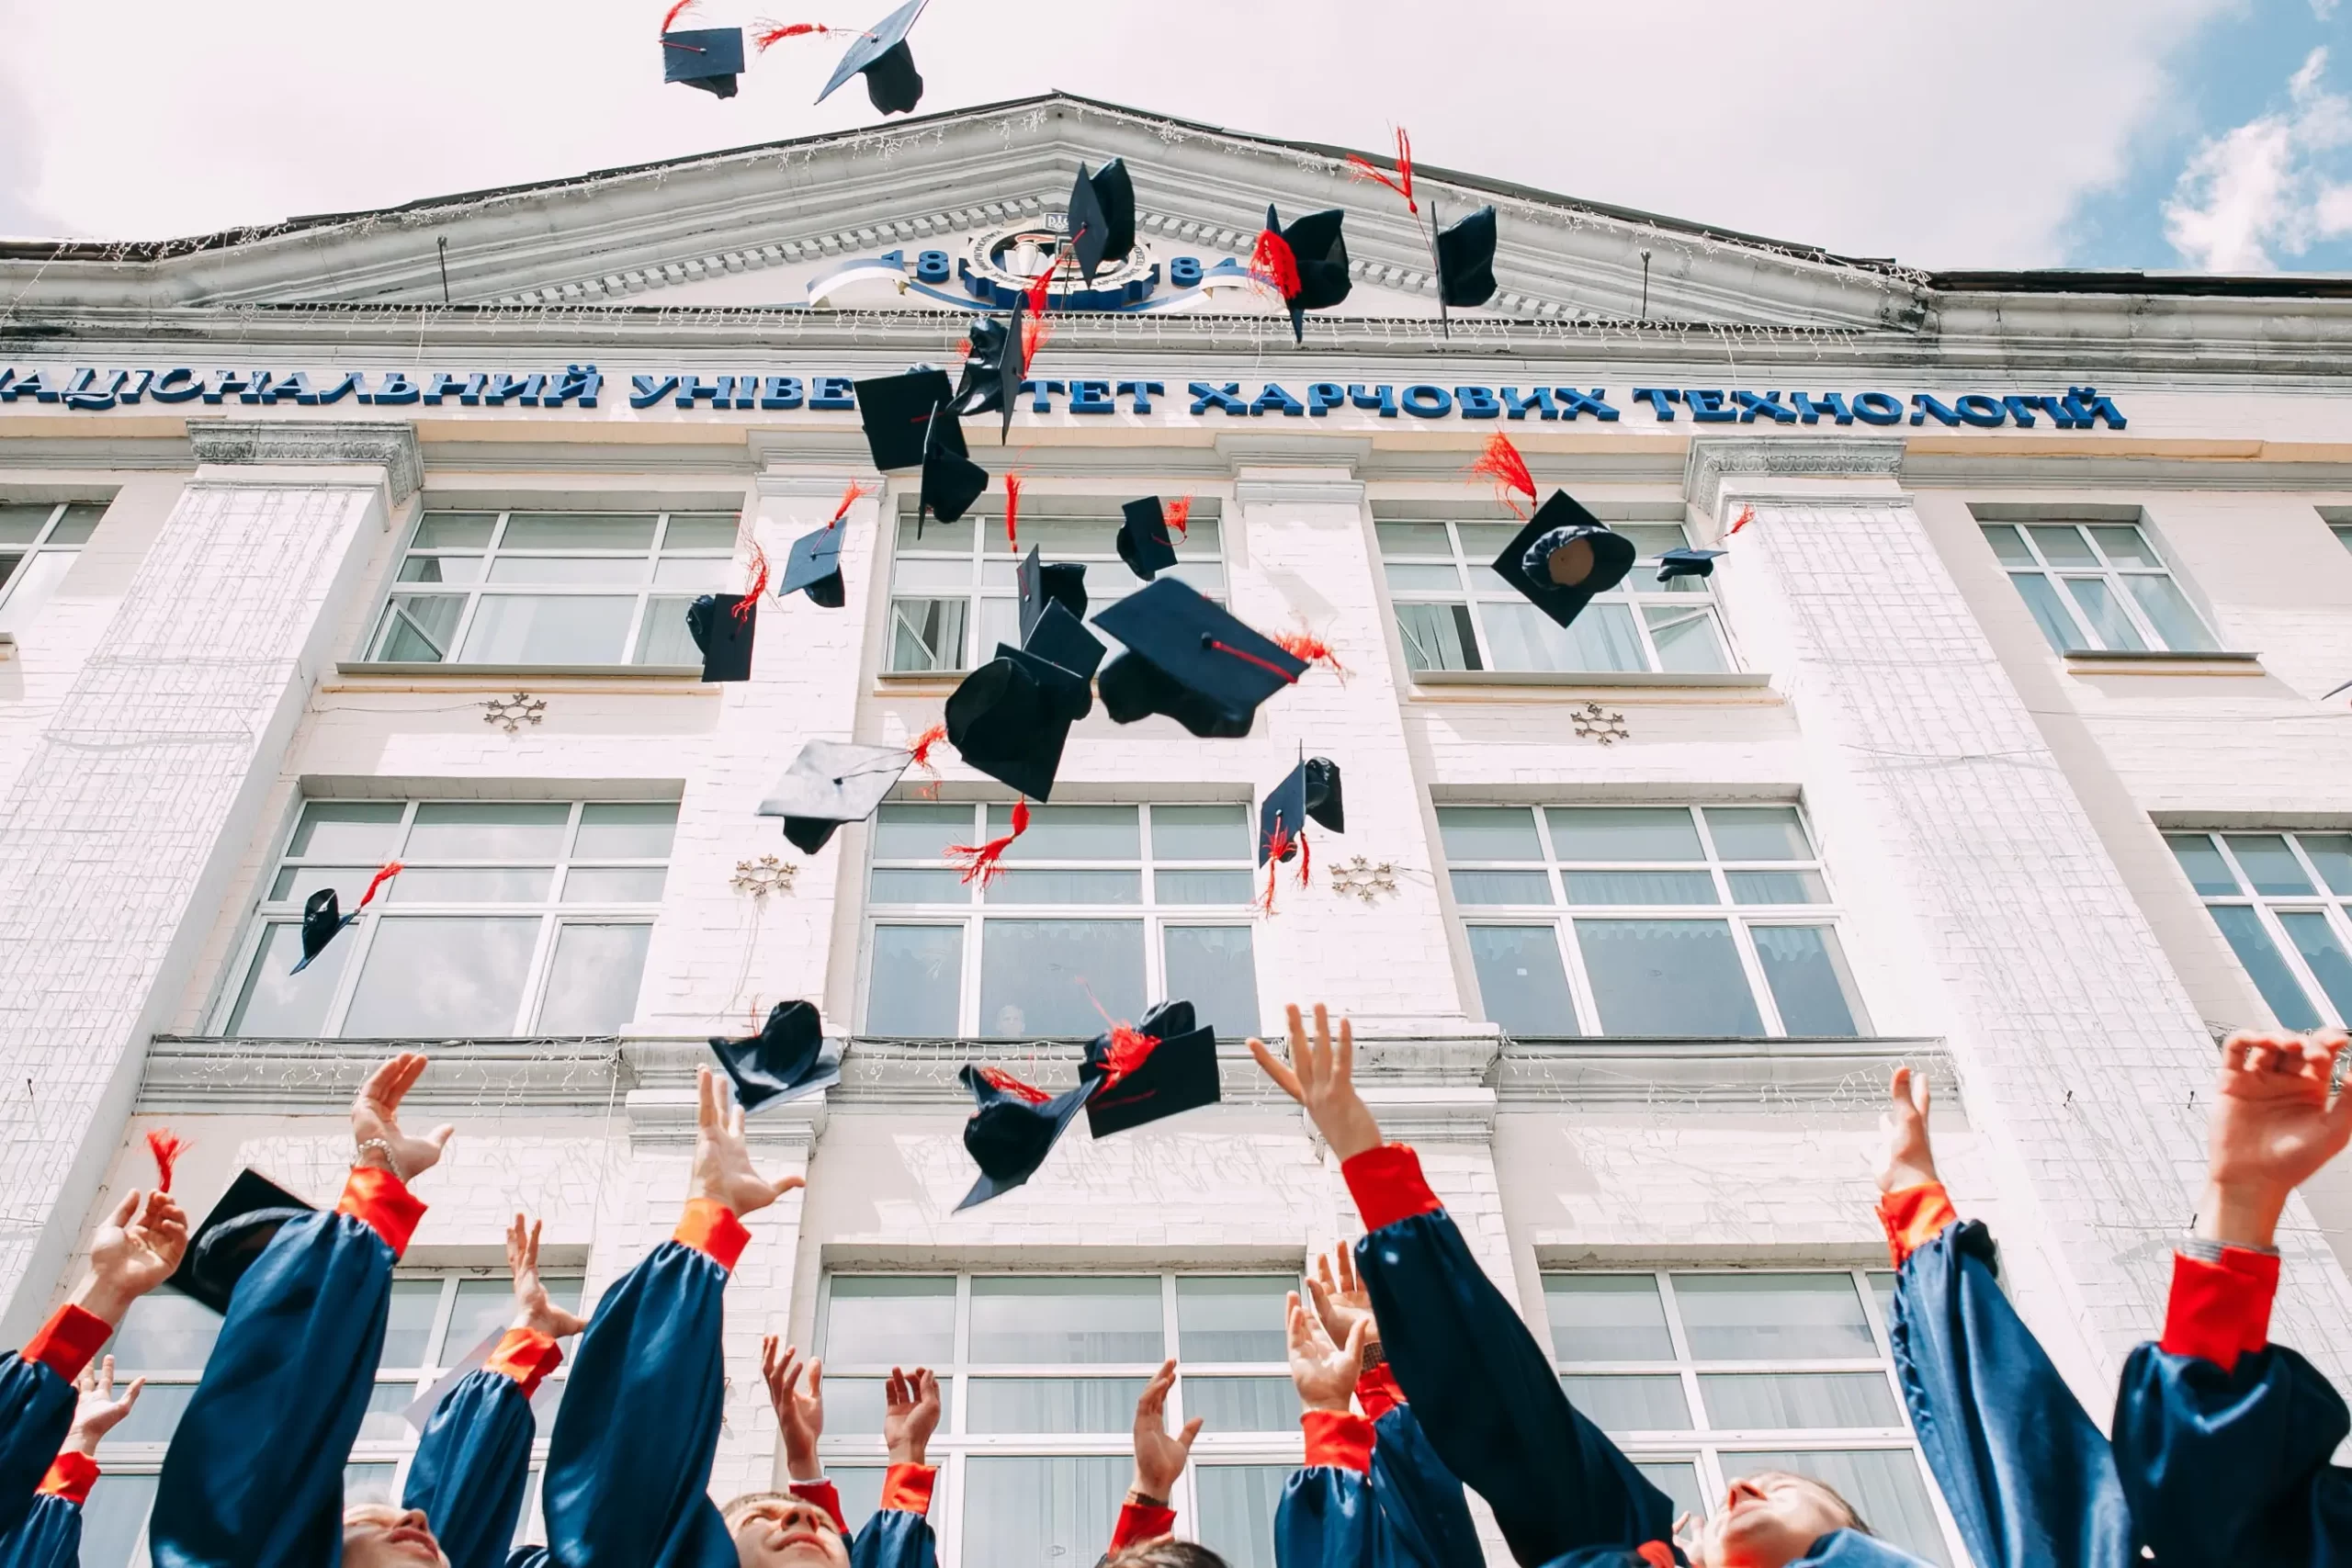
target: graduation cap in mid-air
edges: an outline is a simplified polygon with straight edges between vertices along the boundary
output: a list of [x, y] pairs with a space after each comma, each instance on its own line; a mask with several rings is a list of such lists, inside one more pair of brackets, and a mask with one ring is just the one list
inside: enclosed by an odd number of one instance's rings
[[1689, 547], [1677, 547], [1665, 552], [1659, 558], [1658, 583], [1684, 577], [1708, 578], [1712, 576], [1714, 560], [1728, 553], [1723, 550]]
[[845, 604], [845, 583], [839, 566], [844, 534], [837, 525], [829, 525], [797, 539], [789, 554], [784, 577], [777, 589], [778, 596], [805, 591], [811, 602], [823, 608], [840, 608]]
[[1304, 312], [1332, 308], [1344, 301], [1350, 295], [1349, 259], [1342, 231], [1344, 211], [1336, 209], [1309, 213], [1283, 228], [1274, 207], [1269, 206], [1265, 227], [1253, 252], [1251, 274], [1267, 278], [1282, 293], [1292, 316], [1295, 339], [1302, 344]]
[[382, 885], [403, 869], [398, 861], [388, 863], [375, 873], [355, 909], [347, 915], [340, 912], [337, 891], [331, 886], [311, 894], [305, 903], [300, 933], [302, 954], [289, 974], [300, 974], [322, 952], [341, 931], [356, 922], [362, 910], [373, 900]]
[[1086, 1105], [1091, 1134], [1098, 1139], [1219, 1101], [1222, 1094], [1214, 1029], [1197, 1026], [1192, 1003], [1170, 1000], [1150, 1010], [1135, 1027], [1115, 1026], [1088, 1044], [1082, 1074], [1101, 1077], [1103, 1086]]
[[[951, 420], [955, 390], [944, 370], [920, 365], [901, 374], [856, 381], [854, 388], [859, 415], [874, 465], [884, 473], [920, 467], [936, 444], [960, 456], [966, 452], [961, 427]], [[951, 412], [951, 418], [934, 440], [933, 426], [942, 412]]]
[[1435, 233], [1441, 301], [1448, 307], [1465, 308], [1485, 305], [1498, 288], [1492, 269], [1498, 244], [1497, 209], [1491, 205], [1480, 209]]
[[1073, 616], [1083, 618], [1089, 604], [1084, 583], [1086, 564], [1067, 562], [1043, 563], [1039, 547], [1034, 546], [1017, 568], [1020, 627], [1024, 643], [1049, 604], [1057, 603], [1067, 607]]
[[[671, 30], [666, 26], [661, 35], [666, 83], [680, 83], [704, 90], [722, 99], [737, 96], [739, 76], [745, 68], [744, 38], [741, 28], [703, 28]], [[669, 15], [673, 18], [686, 7], [684, 4], [674, 6]]]
[[751, 594], [702, 594], [688, 606], [686, 616], [689, 632], [703, 655], [702, 681], [706, 682], [737, 682], [750, 680], [756, 623], [756, 597]]
[[1026, 297], [1017, 297], [1009, 316], [977, 315], [967, 333], [968, 352], [956, 385], [952, 408], [959, 418], [991, 412], [1001, 412], [1002, 432], [1007, 434], [1024, 376], [1022, 346]]
[[922, 457], [917, 530], [920, 538], [922, 517], [933, 516], [946, 524], [959, 521], [988, 488], [990, 475], [967, 456], [964, 439], [953, 411], [942, 406], [931, 422], [932, 439]]
[[1154, 496], [1125, 502], [1116, 545], [1118, 556], [1138, 578], [1149, 582], [1159, 571], [1171, 569], [1178, 563], [1162, 499]]
[[1122, 260], [1131, 253], [1136, 242], [1136, 198], [1132, 181], [1123, 159], [1114, 159], [1090, 176], [1081, 162], [1068, 208], [1069, 245], [1089, 287], [1103, 265]]
[[1166, 714], [1203, 739], [1238, 738], [1248, 733], [1256, 707], [1305, 674], [1309, 664], [1231, 615], [1177, 578], [1160, 578], [1095, 615], [1093, 623], [1126, 647], [1102, 670], [1100, 685], [1106, 710], [1116, 724], [1133, 723], [1153, 714]]
[[815, 1093], [841, 1080], [841, 1049], [826, 1045], [817, 1008], [806, 1000], [775, 1003], [757, 1034], [742, 1039], [710, 1038], [709, 1043], [734, 1087], [736, 1100], [746, 1113]]
[[783, 818], [784, 837], [805, 853], [816, 853], [841, 826], [870, 818], [915, 759], [908, 748], [865, 745], [820, 739], [808, 740], [755, 814]]
[[989, 1201], [1025, 1183], [1044, 1163], [1053, 1146], [1101, 1086], [1100, 1077], [1083, 1077], [1077, 1088], [1052, 1097], [1000, 1069], [967, 1064], [958, 1076], [974, 1095], [977, 1108], [962, 1133], [965, 1146], [980, 1168], [981, 1176], [956, 1209], [958, 1213]]
[[1304, 828], [1309, 820], [1334, 832], [1345, 831], [1339, 765], [1329, 758], [1304, 759], [1283, 781], [1268, 792], [1261, 807], [1256, 862], [1262, 866], [1272, 860], [1285, 863], [1299, 853]]
[[1027, 796], [1048, 801], [1071, 723], [1073, 697], [1081, 705], [1091, 704], [1083, 679], [1035, 655], [999, 644], [997, 657], [967, 675], [945, 703], [944, 717], [948, 739], [967, 764]]
[[1492, 563], [1494, 570], [1560, 626], [1569, 626], [1593, 597], [1623, 581], [1638, 554], [1634, 542], [1609, 529], [1563, 491], [1555, 491]]
[[872, 106], [884, 114], [912, 112], [922, 98], [924, 83], [915, 64], [906, 38], [928, 0], [910, 0], [873, 27], [858, 35], [816, 101], [821, 103], [854, 75], [864, 73]]
[[316, 1210], [252, 1168], [242, 1171], [192, 1234], [184, 1256], [166, 1283], [218, 1313], [226, 1314], [234, 1288], [284, 1224]]

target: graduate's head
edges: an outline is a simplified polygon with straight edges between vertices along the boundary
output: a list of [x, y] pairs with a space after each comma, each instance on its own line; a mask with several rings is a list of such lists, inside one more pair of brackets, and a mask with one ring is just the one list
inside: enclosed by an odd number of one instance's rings
[[1106, 1558], [1097, 1568], [1229, 1568], [1225, 1559], [1198, 1543], [1165, 1537], [1136, 1544]]
[[343, 1560], [347, 1568], [448, 1568], [448, 1562], [422, 1510], [397, 1507], [388, 1504], [366, 1504], [346, 1508], [343, 1523]]
[[721, 1511], [737, 1549], [740, 1568], [846, 1568], [850, 1561], [847, 1541], [823, 1505], [788, 1494], [764, 1492], [738, 1496]]
[[1731, 1483], [1722, 1506], [1704, 1525], [1694, 1561], [1707, 1568], [1781, 1568], [1802, 1557], [1819, 1538], [1843, 1529], [1871, 1534], [1858, 1512], [1834, 1489], [1813, 1478], [1779, 1471], [1759, 1471]]

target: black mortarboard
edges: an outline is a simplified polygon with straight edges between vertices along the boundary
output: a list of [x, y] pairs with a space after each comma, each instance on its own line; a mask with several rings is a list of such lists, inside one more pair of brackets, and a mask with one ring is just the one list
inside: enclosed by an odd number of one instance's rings
[[963, 1131], [964, 1145], [982, 1171], [980, 1177], [956, 1208], [958, 1213], [989, 1201], [1025, 1183], [1040, 1167], [1079, 1111], [1093, 1097], [1102, 1078], [1083, 1077], [1077, 1088], [1051, 1098], [999, 1069], [966, 1065], [959, 1075], [975, 1098], [977, 1109]]
[[839, 563], [843, 538], [843, 531], [835, 525], [818, 529], [796, 541], [788, 557], [785, 573], [777, 591], [780, 595], [805, 591], [811, 601], [820, 607], [838, 608], [845, 604], [845, 587]]
[[1155, 496], [1126, 502], [1116, 543], [1118, 557], [1141, 579], [1149, 582], [1158, 571], [1172, 568], [1178, 563], [1160, 497]]
[[[1197, 735], [1212, 738], [1245, 735], [1255, 708], [1305, 673], [1307, 664], [1238, 620], [1177, 578], [1161, 578], [1095, 615], [1093, 623], [1126, 647], [1101, 673], [1105, 705], [1115, 723], [1131, 723], [1151, 713], [1167, 713]], [[1138, 663], [1149, 667], [1159, 679], [1132, 668]]]
[[862, 745], [826, 739], [809, 739], [757, 809], [757, 815], [782, 818], [784, 837], [807, 854], [820, 851], [842, 824], [868, 818], [911, 763], [911, 753], [904, 747]]
[[924, 85], [905, 39], [928, 0], [910, 0], [860, 36], [844, 55], [816, 102], [821, 103], [854, 74], [865, 73], [870, 102], [882, 114], [910, 112], [920, 103]]
[[1303, 319], [1305, 311], [1331, 308], [1346, 300], [1351, 289], [1347, 252], [1342, 232], [1344, 211], [1335, 209], [1306, 214], [1283, 229], [1274, 207], [1269, 205], [1266, 228], [1278, 231], [1290, 250], [1298, 273], [1300, 290], [1288, 299], [1295, 336], [1303, 343]]
[[240, 1173], [194, 1232], [182, 1259], [167, 1283], [216, 1312], [225, 1314], [237, 1282], [257, 1259], [282, 1225], [315, 1209], [249, 1168]]
[[1707, 578], [1712, 576], [1713, 560], [1728, 553], [1721, 550], [1687, 547], [1678, 547], [1666, 551], [1659, 558], [1659, 570], [1656, 581], [1662, 582], [1683, 577]]
[[743, 34], [740, 27], [665, 31], [662, 35], [665, 82], [685, 84], [726, 99], [737, 96], [737, 77], [745, 68]]
[[957, 522], [988, 488], [989, 474], [967, 456], [964, 440], [954, 412], [943, 406], [930, 423], [935, 438], [923, 454], [919, 502], [918, 537], [922, 515], [935, 516], [944, 523]]
[[1461, 308], [1481, 306], [1493, 297], [1498, 288], [1492, 269], [1498, 244], [1497, 209], [1490, 205], [1480, 209], [1438, 232], [1436, 239], [1441, 298], [1446, 306]]
[[1081, 163], [1068, 209], [1069, 244], [1087, 285], [1091, 286], [1098, 270], [1107, 262], [1122, 261], [1133, 249], [1136, 240], [1136, 200], [1132, 181], [1122, 158], [1113, 160], [1090, 177]]
[[[1608, 529], [1563, 491], [1555, 491], [1493, 562], [1493, 569], [1559, 626], [1567, 626], [1595, 595], [1615, 586], [1628, 572], [1638, 552], [1632, 541]], [[1563, 583], [1552, 575], [1555, 558], [1573, 580]]]
[[[948, 410], [954, 400], [954, 389], [944, 370], [922, 367], [899, 375], [859, 381], [854, 384], [855, 401], [874, 464], [884, 472], [921, 467], [934, 445], [932, 439], [934, 416]], [[960, 426], [948, 420], [935, 443], [959, 456], [967, 452]]]
[[1337, 833], [1345, 830], [1338, 764], [1326, 757], [1305, 760], [1268, 793], [1261, 807], [1256, 861], [1262, 866], [1271, 856], [1278, 829], [1282, 835], [1283, 851], [1276, 858], [1286, 863], [1295, 856], [1300, 832], [1309, 820]]
[[1091, 1136], [1098, 1139], [1219, 1101], [1222, 1094], [1214, 1029], [1197, 1026], [1191, 1003], [1170, 1000], [1153, 1010], [1133, 1029], [1133, 1036], [1158, 1040], [1139, 1059], [1114, 1063], [1121, 1070], [1111, 1078], [1114, 1059], [1136, 1050], [1136, 1040], [1119, 1041], [1120, 1031], [1108, 1032], [1089, 1043], [1082, 1073], [1110, 1080], [1086, 1105]]
[[695, 600], [686, 612], [688, 630], [705, 657], [700, 679], [707, 682], [743, 682], [750, 680], [756, 619], [755, 606], [737, 615], [738, 606], [746, 605], [748, 596], [740, 594], [705, 594]]
[[357, 919], [356, 912], [347, 918], [340, 913], [337, 891], [330, 887], [311, 894], [306, 901], [301, 926], [302, 956], [290, 973], [299, 975], [332, 942], [336, 934]]
[[757, 1034], [742, 1039], [710, 1038], [709, 1043], [734, 1086], [737, 1103], [748, 1113], [821, 1090], [841, 1080], [841, 1049], [825, 1046], [818, 1008], [806, 1000], [775, 1003]]
[[1023, 378], [1022, 343], [1026, 297], [1017, 297], [1009, 316], [976, 315], [968, 332], [969, 352], [959, 376], [952, 406], [958, 418], [991, 412], [1001, 412], [1002, 430], [1007, 433]]
[[1024, 637], [1022, 652], [1045, 660], [1087, 682], [1094, 676], [1107, 652], [1107, 645], [1073, 615], [1064, 602], [1049, 599], [1045, 609]]
[[[1048, 800], [1070, 724], [1067, 695], [1050, 675], [1055, 667], [1040, 658], [999, 645], [998, 656], [966, 677], [946, 701], [944, 717], [949, 739], [967, 765], [1040, 802]], [[1069, 680], [1083, 680], [1063, 671]]]
[[1034, 547], [1017, 568], [1020, 627], [1024, 643], [1049, 603], [1065, 604], [1073, 615], [1083, 618], [1089, 603], [1083, 581], [1086, 570], [1084, 563], [1043, 563], [1038, 547]]

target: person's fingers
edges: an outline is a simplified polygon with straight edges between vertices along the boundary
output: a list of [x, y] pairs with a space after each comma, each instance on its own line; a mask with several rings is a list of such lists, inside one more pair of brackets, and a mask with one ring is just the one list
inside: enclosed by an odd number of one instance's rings
[[85, 1365], [74, 1380], [74, 1385], [82, 1394], [95, 1392], [96, 1382], [96, 1368]]
[[436, 1154], [445, 1151], [455, 1132], [454, 1124], [444, 1123], [435, 1127], [426, 1136], [426, 1140], [435, 1149]]
[[1322, 1280], [1310, 1277], [1306, 1281], [1317, 1316], [1328, 1321], [1332, 1310], [1332, 1299], [1331, 1292]]
[[1286, 1004], [1285, 1014], [1288, 1034], [1288, 1057], [1304, 1088], [1312, 1088], [1317, 1081], [1302, 1013], [1297, 1004]]
[[807, 1365], [798, 1359], [796, 1348], [787, 1347], [778, 1375], [778, 1393], [780, 1397], [789, 1397], [796, 1392]]
[[697, 1129], [699, 1134], [707, 1134], [713, 1130], [714, 1119], [711, 1074], [707, 1067], [697, 1067]]
[[115, 1358], [109, 1355], [101, 1359], [96, 1382], [96, 1391], [104, 1398], [112, 1399], [116, 1371]]
[[1350, 1295], [1360, 1293], [1363, 1288], [1353, 1260], [1352, 1248], [1343, 1246], [1338, 1251], [1340, 1283], [1342, 1290]]
[[1889, 1089], [1889, 1102], [1892, 1108], [1898, 1111], [1911, 1102], [1911, 1069], [1906, 1066], [1897, 1066], [1891, 1075]]
[[146, 1384], [147, 1379], [142, 1375], [134, 1378], [119, 1402], [119, 1412], [127, 1416], [137, 1402]]
[[1922, 1072], [1913, 1075], [1914, 1096], [1912, 1104], [1923, 1121], [1929, 1114], [1932, 1094], [1932, 1079], [1928, 1074]]
[[939, 1399], [938, 1382], [934, 1372], [930, 1368], [920, 1369], [921, 1390], [923, 1400], [935, 1405]]
[[1303, 1356], [1310, 1349], [1311, 1346], [1299, 1297], [1295, 1292], [1287, 1297], [1285, 1319], [1289, 1350], [1294, 1358]]
[[1313, 1009], [1314, 1029], [1312, 1036], [1311, 1054], [1314, 1059], [1316, 1080], [1319, 1088], [1329, 1081], [1332, 1066], [1332, 1046], [1328, 1009], [1324, 1003], [1317, 1002]]
[[763, 1337], [761, 1344], [761, 1363], [763, 1379], [773, 1383], [775, 1377], [778, 1342], [776, 1336], [767, 1335]]
[[526, 1261], [529, 1268], [536, 1273], [540, 1255], [544, 1220], [535, 1220], [531, 1224], [526, 1245]]
[[1204, 1423], [1204, 1417], [1194, 1416], [1186, 1422], [1177, 1436], [1177, 1442], [1187, 1457]]
[[1263, 1041], [1253, 1037], [1247, 1042], [1252, 1056], [1266, 1075], [1294, 1100], [1304, 1103], [1304, 1089], [1295, 1071], [1273, 1055]]
[[383, 1104], [392, 1091], [391, 1088], [400, 1071], [403, 1057], [396, 1055], [378, 1064], [364, 1082], [356, 1098], [360, 1104], [378, 1105]]
[[806, 1178], [799, 1175], [791, 1175], [775, 1179], [772, 1185], [775, 1196], [780, 1198], [786, 1193], [806, 1188]]
[[1345, 1345], [1341, 1347], [1350, 1361], [1361, 1365], [1364, 1343], [1370, 1327], [1369, 1318], [1359, 1317], [1351, 1325]]
[[1316, 1259], [1315, 1274], [1309, 1279], [1310, 1285], [1318, 1281], [1326, 1294], [1336, 1289], [1331, 1255], [1328, 1253], [1318, 1253]]
[[141, 1201], [141, 1191], [135, 1188], [128, 1192], [108, 1216], [107, 1224], [115, 1228], [128, 1228]]
[[911, 1400], [903, 1373], [899, 1369], [894, 1367], [886, 1380], [886, 1405], [900, 1405], [910, 1404]]
[[2225, 1071], [2241, 1071], [2245, 1069], [2247, 1056], [2257, 1036], [2248, 1031], [2234, 1031], [2225, 1040], [2222, 1046], [2222, 1066]]
[[1340, 1024], [1338, 1052], [1333, 1075], [1335, 1081], [1351, 1084], [1353, 1068], [1353, 1047], [1351, 1020], [1343, 1017]]
[[810, 1359], [808, 1363], [808, 1394], [811, 1401], [821, 1398], [821, 1381], [823, 1373], [823, 1363], [821, 1358]]
[[745, 1113], [740, 1104], [730, 1107], [727, 1114], [727, 1130], [730, 1136], [739, 1139], [744, 1137]]

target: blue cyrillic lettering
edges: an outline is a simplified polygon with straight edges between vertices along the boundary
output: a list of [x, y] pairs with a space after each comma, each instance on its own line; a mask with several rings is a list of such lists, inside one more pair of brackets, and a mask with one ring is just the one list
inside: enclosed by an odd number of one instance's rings
[[1425, 419], [1441, 418], [1452, 411], [1453, 400], [1452, 396], [1445, 389], [1429, 384], [1415, 384], [1405, 387], [1400, 395], [1400, 404], [1405, 412]]
[[1106, 380], [1079, 379], [1070, 381], [1067, 412], [1074, 415], [1108, 415], [1116, 413], [1116, 405], [1112, 394], [1111, 381]]
[[761, 382], [760, 407], [764, 410], [790, 410], [801, 408], [805, 400], [803, 383], [799, 378], [787, 376], [769, 376]]
[[1823, 415], [1830, 415], [1838, 425], [1850, 424], [1854, 417], [1842, 396], [1834, 393], [1816, 399], [1802, 391], [1789, 394], [1803, 423], [1816, 423]]
[[1794, 423], [1797, 417], [1795, 410], [1780, 402], [1780, 394], [1776, 389], [1759, 394], [1747, 390], [1736, 390], [1732, 395], [1742, 406], [1738, 417], [1742, 423], [1754, 423], [1760, 413], [1778, 423]]
[[[191, 367], [175, 367], [164, 371], [156, 378], [149, 393], [157, 402], [176, 403], [191, 400], [200, 395], [203, 386]], [[0, 396], [8, 396], [4, 391]]]
[[1724, 393], [1719, 389], [1683, 389], [1682, 399], [1695, 421], [1705, 423], [1733, 423], [1739, 417], [1736, 412], [1724, 406]]
[[1572, 387], [1553, 389], [1555, 395], [1560, 400], [1564, 419], [1572, 422], [1589, 412], [1602, 423], [1615, 423], [1621, 419], [1620, 412], [1603, 400], [1605, 389], [1594, 388], [1589, 394]]
[[1539, 387], [1522, 399], [1515, 387], [1507, 386], [1501, 389], [1501, 399], [1510, 420], [1516, 421], [1523, 420], [1531, 409], [1536, 410], [1542, 421], [1555, 421], [1559, 416], [1549, 389]]
[[1138, 414], [1148, 414], [1151, 411], [1151, 397], [1165, 395], [1166, 388], [1164, 383], [1148, 380], [1140, 381], [1124, 380], [1116, 383], [1115, 395], [1132, 397], [1132, 411]]
[[1350, 402], [1358, 410], [1377, 410], [1379, 418], [1396, 419], [1399, 412], [1393, 386], [1385, 384], [1377, 386], [1368, 394], [1364, 386], [1351, 383], [1348, 389]]
[[848, 376], [819, 376], [812, 379], [808, 405], [811, 410], [850, 410], [855, 407], [853, 380]]
[[1923, 424], [1931, 413], [1943, 425], [1956, 426], [1962, 422], [1957, 411], [1945, 405], [1931, 395], [1922, 393], [1913, 396], [1914, 411], [1910, 417], [1910, 423], [1916, 426]]
[[671, 394], [677, 386], [679, 378], [675, 374], [663, 377], [638, 374], [632, 376], [631, 407], [637, 409], [650, 408]]
[[1484, 386], [1458, 386], [1453, 389], [1456, 404], [1462, 417], [1466, 420], [1498, 419], [1503, 408], [1491, 389]]
[[551, 378], [548, 387], [542, 394], [542, 407], [559, 407], [575, 398], [582, 409], [595, 409], [603, 378], [594, 363], [585, 366], [570, 365], [561, 378]]
[[1254, 416], [1269, 412], [1278, 412], [1286, 416], [1304, 417], [1306, 411], [1305, 406], [1278, 384], [1264, 384], [1261, 396], [1250, 405], [1250, 412]]
[[1193, 399], [1190, 411], [1193, 415], [1203, 415], [1213, 405], [1230, 416], [1246, 417], [1250, 412], [1250, 404], [1238, 396], [1238, 382], [1224, 384], [1221, 390], [1202, 382], [1189, 382], [1189, 390]]
[[1892, 425], [1901, 423], [1904, 412], [1904, 404], [1893, 395], [1879, 391], [1869, 391], [1857, 394], [1850, 400], [1853, 416], [1866, 423], [1876, 425]]
[[1638, 400], [1646, 400], [1651, 403], [1657, 419], [1661, 422], [1671, 423], [1678, 418], [1669, 404], [1680, 401], [1680, 393], [1673, 389], [1640, 388], [1633, 389], [1633, 397]]

